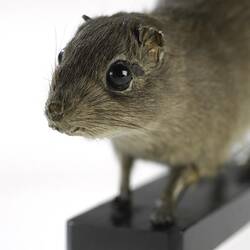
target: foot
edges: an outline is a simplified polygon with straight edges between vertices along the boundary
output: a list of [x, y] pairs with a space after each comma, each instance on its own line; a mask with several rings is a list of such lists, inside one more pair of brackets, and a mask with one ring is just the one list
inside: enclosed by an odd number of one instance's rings
[[159, 208], [158, 206], [152, 214], [150, 220], [153, 227], [153, 228], [158, 229], [163, 229], [170, 226], [174, 223], [174, 219], [173, 214], [169, 208], [165, 206], [160, 206]]
[[126, 224], [128, 223], [130, 218], [131, 218], [132, 209], [131, 208], [132, 204], [131, 203], [131, 199], [125, 199], [118, 196], [112, 202], [112, 213], [111, 218], [114, 224], [117, 225], [121, 225]]

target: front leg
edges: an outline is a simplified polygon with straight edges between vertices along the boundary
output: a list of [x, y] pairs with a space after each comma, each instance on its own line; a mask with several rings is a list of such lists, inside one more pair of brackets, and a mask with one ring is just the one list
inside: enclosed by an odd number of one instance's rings
[[151, 217], [151, 222], [154, 227], [159, 228], [166, 226], [173, 223], [175, 209], [180, 197], [189, 186], [196, 182], [200, 179], [200, 175], [197, 169], [193, 165], [188, 167], [178, 168], [171, 170], [168, 182], [162, 194], [162, 196], [156, 208]]
[[120, 153], [119, 156], [121, 167], [120, 187], [119, 194], [114, 200], [112, 204], [113, 208], [112, 218], [115, 223], [123, 223], [123, 221], [128, 219], [129, 216], [130, 218], [131, 212], [131, 199], [130, 180], [133, 163], [133, 158], [125, 154]]
[[120, 183], [120, 192], [119, 197], [123, 200], [130, 200], [131, 198], [130, 181], [131, 177], [131, 173], [133, 165], [133, 158], [127, 155], [123, 154], [121, 154], [120, 157], [121, 170]]

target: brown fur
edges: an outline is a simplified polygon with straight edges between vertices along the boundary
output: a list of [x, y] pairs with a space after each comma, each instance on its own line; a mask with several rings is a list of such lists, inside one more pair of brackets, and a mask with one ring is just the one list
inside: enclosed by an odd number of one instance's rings
[[[54, 119], [48, 108], [46, 112], [51, 126], [70, 135], [79, 135], [93, 137], [109, 137], [122, 159], [133, 159], [142, 158], [165, 163], [172, 167], [195, 166], [200, 176], [214, 175], [222, 164], [229, 159], [230, 146], [242, 136], [250, 125], [250, 2], [246, 0], [176, 1], [170, 0], [165, 2], [151, 14], [121, 13], [108, 17], [104, 16], [89, 20], [79, 28], [72, 40], [66, 45], [63, 63], [55, 69], [46, 107], [52, 103], [59, 103], [63, 113], [62, 119]], [[105, 87], [105, 75], [109, 64], [117, 59], [125, 59], [141, 66], [146, 74], [134, 78], [132, 89], [123, 93], [114, 93]], [[158, 41], [163, 32], [163, 45]], [[151, 26], [156, 32], [153, 37]]]

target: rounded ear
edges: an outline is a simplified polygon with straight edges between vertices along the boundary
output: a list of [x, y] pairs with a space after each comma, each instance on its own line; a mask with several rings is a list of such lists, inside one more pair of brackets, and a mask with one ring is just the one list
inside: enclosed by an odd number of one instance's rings
[[141, 26], [136, 29], [134, 34], [138, 42], [139, 46], [142, 50], [142, 57], [147, 57], [151, 62], [158, 63], [160, 62], [163, 56], [164, 48], [164, 36], [163, 32], [153, 27], [145, 26]]

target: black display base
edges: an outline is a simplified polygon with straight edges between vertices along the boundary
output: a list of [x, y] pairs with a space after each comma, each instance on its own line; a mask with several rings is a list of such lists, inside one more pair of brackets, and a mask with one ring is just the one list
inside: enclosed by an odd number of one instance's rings
[[152, 229], [150, 224], [149, 219], [155, 200], [157, 200], [164, 185], [166, 177], [158, 180], [134, 191], [133, 214], [131, 218], [122, 226], [115, 226], [110, 218], [111, 214], [111, 202], [107, 203], [74, 218], [68, 221], [67, 244], [67, 250], [211, 250], [215, 248], [243, 226], [250, 220], [250, 179], [246, 170], [242, 168], [229, 168], [225, 172], [219, 179], [213, 180], [204, 180], [190, 188], [182, 199], [176, 212], [176, 224], [162, 231], [156, 231]]

